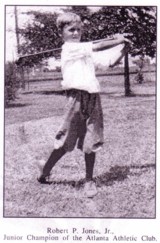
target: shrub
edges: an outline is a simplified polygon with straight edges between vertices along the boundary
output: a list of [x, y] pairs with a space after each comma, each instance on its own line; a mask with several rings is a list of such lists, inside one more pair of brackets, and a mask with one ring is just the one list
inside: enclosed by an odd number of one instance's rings
[[5, 105], [7, 105], [11, 100], [15, 100], [17, 91], [20, 85], [20, 78], [18, 73], [18, 69], [15, 63], [16, 62], [7, 62], [5, 65], [5, 95], [4, 93], [5, 97]]
[[138, 83], [141, 84], [143, 83], [144, 79], [143, 75], [143, 71], [145, 60], [144, 55], [141, 55], [138, 60], [135, 60], [134, 62], [137, 66], [138, 67], [137, 70], [137, 74], [135, 78]]

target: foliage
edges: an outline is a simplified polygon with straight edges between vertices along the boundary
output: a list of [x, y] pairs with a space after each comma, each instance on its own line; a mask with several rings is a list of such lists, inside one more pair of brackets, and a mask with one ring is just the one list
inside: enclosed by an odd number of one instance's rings
[[5, 102], [6, 106], [8, 104], [10, 100], [14, 100], [16, 98], [16, 94], [17, 90], [18, 89], [20, 84], [20, 80], [18, 76], [17, 67], [15, 63], [16, 62], [7, 62], [5, 66]]
[[146, 6], [140, 7], [141, 6], [133, 7], [126, 7], [122, 6], [112, 7], [106, 6], [108, 7], [102, 7], [99, 11], [94, 13], [90, 15], [86, 15], [86, 13], [82, 7], [82, 11], [76, 7], [72, 7], [74, 11], [80, 14], [81, 12], [82, 20], [85, 15], [87, 25], [85, 29], [87, 30], [85, 40], [91, 40], [102, 39], [110, 36], [117, 33], [121, 33], [128, 34], [128, 38], [132, 41], [133, 45], [132, 46], [131, 52], [133, 56], [140, 55], [140, 54], [147, 55], [151, 57], [155, 57], [156, 47], [156, 9], [152, 7], [144, 7]]
[[[57, 16], [56, 13], [43, 13], [35, 11], [31, 11], [27, 14], [33, 16], [34, 16], [34, 20], [32, 24], [28, 24], [28, 26], [24, 29], [19, 29], [19, 34], [23, 37], [24, 41], [25, 42], [20, 45], [20, 51], [21, 55], [37, 53], [38, 52], [44, 51], [56, 48], [62, 45], [62, 42], [60, 37], [59, 37], [57, 28], [56, 24], [56, 20]], [[42, 53], [42, 55], [35, 55], [28, 57], [21, 61], [23, 61], [22, 65], [28, 64], [26, 65], [30, 66], [34, 66], [32, 65], [40, 62], [44, 57], [46, 58], [51, 56], [54, 54], [51, 52], [45, 52], [47, 53]]]
[[[156, 51], [156, 8], [152, 7], [142, 6], [136, 6], [132, 7], [128, 6], [103, 6], [100, 10], [95, 12], [91, 12], [87, 6], [70, 6], [66, 11], [72, 11], [80, 15], [84, 25], [84, 33], [81, 41], [88, 41], [106, 38], [114, 34], [119, 33], [129, 34], [127, 38], [131, 38], [132, 44], [130, 52], [134, 56], [143, 54], [154, 58]], [[22, 36], [24, 40], [20, 47], [20, 51], [21, 55], [35, 53], [56, 48], [60, 48], [62, 44], [62, 41], [58, 33], [58, 30], [56, 26], [57, 13], [43, 13], [35, 11], [31, 11], [27, 13], [33, 16], [34, 21], [30, 24], [24, 29], [20, 29], [19, 32]], [[35, 63], [40, 62], [43, 58], [49, 57], [53, 55], [52, 51], [43, 54], [35, 56], [31, 56], [25, 59], [25, 64], [31, 66]]]
[[145, 58], [144, 55], [141, 55], [139, 58], [139, 59], [133, 61], [133, 64], [134, 62], [137, 66], [137, 74], [135, 78], [138, 83], [140, 84], [144, 81], [143, 70], [143, 69], [145, 65], [148, 66], [150, 65], [150, 61], [149, 58]]

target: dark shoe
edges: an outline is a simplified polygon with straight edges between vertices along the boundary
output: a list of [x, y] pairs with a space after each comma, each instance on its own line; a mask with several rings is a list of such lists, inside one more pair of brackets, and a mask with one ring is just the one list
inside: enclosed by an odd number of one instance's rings
[[45, 177], [40, 176], [40, 177], [37, 178], [38, 182], [42, 184], [47, 184], [48, 183]]
[[39, 176], [37, 178], [38, 182], [42, 184], [48, 184], [49, 182], [49, 174], [48, 176], [44, 176], [43, 173], [43, 169], [45, 165], [46, 162], [43, 160], [39, 160], [37, 163], [37, 164], [39, 171]]

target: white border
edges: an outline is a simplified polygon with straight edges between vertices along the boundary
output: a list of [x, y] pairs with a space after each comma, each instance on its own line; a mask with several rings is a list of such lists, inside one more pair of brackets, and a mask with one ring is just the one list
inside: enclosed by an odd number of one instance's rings
[[[139, 0], [135, 1], [112, 1], [100, 0], [102, 1], [94, 0], [91, 1], [87, 0], [76, 1], [67, 0], [49, 1], [43, 0], [39, 1], [33, 0], [22, 1], [18, 0], [14, 1], [13, 0], [3, 1], [1, 0], [0, 5], [1, 11], [0, 18], [0, 22], [2, 27], [1, 32], [1, 36], [0, 40], [1, 42], [0, 49], [1, 47], [0, 64], [0, 78], [1, 76], [0, 89], [1, 93], [0, 100], [0, 111], [2, 115], [0, 126], [1, 131], [0, 136], [0, 149], [1, 153], [0, 168], [0, 224], [0, 237], [1, 243], [3, 240], [3, 234], [15, 235], [16, 234], [24, 236], [28, 234], [35, 234], [33, 235], [45, 234], [48, 226], [54, 228], [58, 227], [62, 228], [67, 228], [72, 231], [72, 228], [76, 227], [80, 229], [82, 227], [101, 229], [107, 228], [118, 235], [123, 235], [138, 236], [139, 238], [138, 242], [152, 242], [150, 241], [142, 241], [141, 236], [146, 235], [150, 237], [156, 237], [158, 243], [160, 240], [160, 192], [159, 194], [160, 186], [160, 180], [159, 157], [160, 159], [158, 148], [160, 148], [159, 135], [159, 125], [160, 119], [158, 110], [159, 110], [159, 76], [159, 61], [158, 52], [159, 48], [157, 50], [157, 77], [157, 144], [157, 179], [156, 184], [157, 190], [156, 215], [156, 219], [82, 219], [78, 218], [78, 219], [63, 219], [33, 218], [29, 219], [18, 218], [20, 219], [12, 218], [3, 218], [3, 154], [4, 146], [3, 148], [4, 128], [4, 119], [3, 115], [4, 99], [3, 93], [4, 87], [3, 83], [4, 77], [4, 10], [4, 5], [103, 5], [131, 5], [135, 6], [140, 4]], [[141, 5], [145, 5], [158, 6], [158, 16], [159, 18], [159, 6], [158, 1], [149, 1], [145, 0], [147, 1], [141, 3]], [[160, 25], [158, 18], [157, 36], [158, 40], [158, 47], [159, 47], [159, 32], [158, 28]], [[33, 242], [25, 240], [24, 238], [23, 242]], [[68, 242], [68, 243], [72, 243], [71, 238]], [[11, 242], [17, 242], [16, 240]], [[91, 240], [86, 242], [92, 242]], [[106, 242], [105, 240], [100, 242]], [[59, 242], [64, 242], [62, 241], [56, 241]], [[122, 242], [127, 242], [125, 241], [119, 241]]]

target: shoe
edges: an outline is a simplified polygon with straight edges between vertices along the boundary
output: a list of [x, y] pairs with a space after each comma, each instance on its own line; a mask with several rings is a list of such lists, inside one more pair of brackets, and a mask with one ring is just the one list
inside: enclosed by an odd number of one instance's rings
[[48, 176], [44, 176], [43, 173], [43, 169], [46, 162], [43, 160], [39, 160], [37, 164], [39, 171], [39, 176], [37, 178], [38, 182], [40, 182], [42, 184], [47, 184], [48, 182], [47, 177], [49, 180], [49, 174]]
[[48, 182], [45, 177], [41, 176], [39, 177], [37, 177], [38, 182], [42, 184], [47, 184]]
[[98, 193], [97, 190], [95, 183], [93, 181], [89, 181], [85, 183], [84, 190], [84, 195], [89, 198], [92, 198]]

